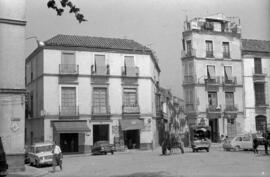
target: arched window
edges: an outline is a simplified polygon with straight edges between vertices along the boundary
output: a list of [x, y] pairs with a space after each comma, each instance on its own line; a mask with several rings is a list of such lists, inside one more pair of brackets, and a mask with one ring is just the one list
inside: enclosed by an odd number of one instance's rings
[[257, 115], [255, 119], [256, 123], [256, 130], [258, 131], [262, 131], [266, 130], [267, 124], [267, 120], [265, 116], [259, 115], [258, 117]]

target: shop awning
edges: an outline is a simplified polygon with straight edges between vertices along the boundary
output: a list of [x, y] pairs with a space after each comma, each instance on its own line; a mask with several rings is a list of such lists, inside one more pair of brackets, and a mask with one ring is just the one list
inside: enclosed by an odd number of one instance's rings
[[53, 126], [56, 131], [57, 132], [68, 133], [72, 132], [76, 133], [85, 132], [89, 132], [90, 130], [90, 128], [88, 126], [86, 121], [56, 121], [58, 122], [53, 122]]
[[137, 119], [133, 119], [129, 120], [130, 119], [123, 119], [125, 120], [120, 120], [120, 125], [122, 130], [124, 131], [129, 130], [133, 130], [142, 129], [144, 126], [144, 122], [141, 120]]

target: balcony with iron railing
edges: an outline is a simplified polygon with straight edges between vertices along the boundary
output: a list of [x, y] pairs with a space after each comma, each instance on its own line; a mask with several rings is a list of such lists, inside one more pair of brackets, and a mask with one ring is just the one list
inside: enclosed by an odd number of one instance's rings
[[205, 78], [205, 87], [207, 91], [217, 91], [219, 90], [220, 78], [219, 76], [212, 76], [214, 77], [209, 77]]
[[235, 88], [237, 84], [237, 77], [229, 77], [231, 78], [225, 77], [223, 76], [222, 78], [223, 90], [227, 92], [234, 92], [235, 90]]
[[214, 58], [213, 51], [206, 51], [206, 58]]
[[59, 74], [62, 75], [78, 75], [79, 73], [79, 65], [73, 64], [59, 64]]
[[265, 68], [253, 68], [252, 72], [253, 76], [253, 81], [256, 82], [265, 82], [265, 79], [267, 75], [267, 69]]
[[206, 111], [208, 116], [210, 119], [221, 118], [222, 111], [221, 106], [222, 105], [207, 105]]
[[230, 52], [223, 52], [223, 58], [228, 59], [230, 59]]
[[236, 118], [237, 116], [238, 110], [239, 112], [238, 105], [225, 105], [224, 112], [224, 118], [231, 119]]
[[196, 75], [194, 74], [190, 74], [192, 75], [184, 75], [184, 77], [183, 84], [189, 84], [196, 83]]
[[140, 114], [140, 109], [139, 105], [123, 105], [122, 108], [122, 113], [125, 114]]
[[110, 106], [92, 106], [92, 116], [95, 117], [103, 117], [103, 119], [109, 119], [111, 113], [110, 108]]
[[59, 106], [59, 116], [62, 118], [64, 118], [77, 119], [79, 115], [79, 106]]
[[110, 74], [110, 67], [109, 65], [99, 66], [95, 65], [91, 65], [91, 73], [92, 75], [101, 76], [106, 76]]
[[181, 53], [181, 58], [194, 57], [196, 57], [196, 49], [191, 49], [189, 50], [182, 50]]
[[124, 77], [138, 77], [139, 75], [139, 68], [135, 66], [128, 66], [130, 67], [126, 66], [122, 66], [121, 69], [123, 78]]

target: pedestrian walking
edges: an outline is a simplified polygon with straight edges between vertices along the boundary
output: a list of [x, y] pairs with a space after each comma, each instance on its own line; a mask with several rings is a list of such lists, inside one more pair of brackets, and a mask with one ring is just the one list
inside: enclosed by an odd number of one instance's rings
[[62, 152], [59, 146], [54, 142], [53, 145], [52, 154], [53, 152], [53, 172], [55, 172], [55, 168], [58, 164], [60, 168], [61, 171], [62, 169], [62, 159], [63, 155], [62, 157]]

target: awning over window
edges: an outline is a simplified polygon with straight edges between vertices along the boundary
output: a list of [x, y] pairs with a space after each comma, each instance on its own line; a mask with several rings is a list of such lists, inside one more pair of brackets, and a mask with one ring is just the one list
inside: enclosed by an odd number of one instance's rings
[[60, 122], [56, 121], [58, 122], [53, 122], [53, 126], [56, 131], [56, 132], [60, 133], [58, 132], [65, 133], [69, 133], [73, 132], [71, 133], [89, 132], [90, 130], [90, 128], [88, 126], [86, 121], [58, 121]]
[[208, 77], [210, 77], [210, 79], [214, 79], [215, 77], [215, 66], [209, 66], [211, 65], [207, 66]]
[[133, 130], [142, 129], [144, 126], [144, 122], [142, 120], [136, 119], [123, 119], [125, 120], [120, 120], [120, 125], [122, 130], [124, 131], [129, 130]]

